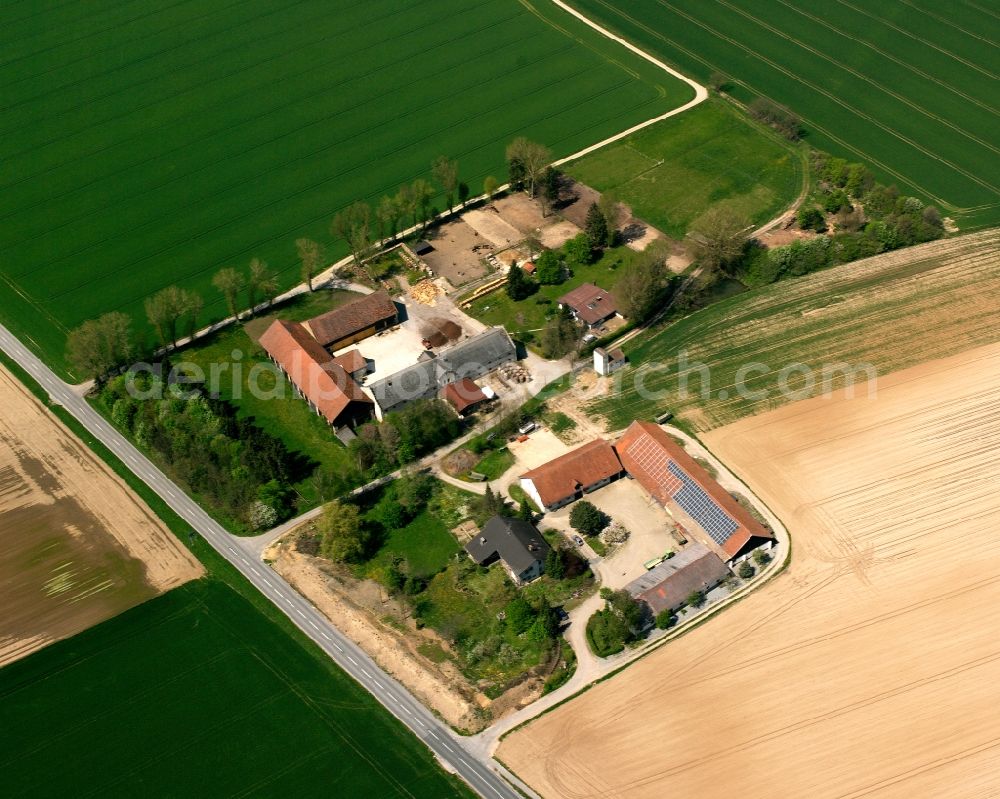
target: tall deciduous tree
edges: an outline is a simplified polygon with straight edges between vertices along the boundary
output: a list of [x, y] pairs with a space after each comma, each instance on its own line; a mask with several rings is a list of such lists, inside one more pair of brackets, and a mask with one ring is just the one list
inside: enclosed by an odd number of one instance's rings
[[346, 502], [334, 501], [326, 505], [316, 524], [321, 539], [320, 551], [323, 556], [339, 562], [354, 561], [360, 559], [364, 554], [369, 538], [363, 527], [357, 506]]
[[334, 236], [345, 241], [351, 253], [354, 263], [359, 267], [370, 253], [372, 244], [371, 231], [371, 208], [366, 202], [356, 201], [333, 217], [331, 225], [331, 231]]
[[380, 244], [395, 237], [398, 230], [398, 224], [401, 213], [397, 199], [387, 196], [383, 196], [380, 200], [375, 213], [378, 228]]
[[693, 244], [694, 253], [704, 268], [714, 271], [725, 266], [738, 258], [747, 242], [751, 225], [745, 216], [723, 205], [719, 205], [709, 209], [693, 222], [688, 235]]
[[131, 320], [126, 314], [119, 312], [109, 312], [94, 320], [89, 320], [69, 333], [67, 340], [67, 358], [80, 375], [90, 377], [99, 381], [116, 367], [127, 364], [134, 356], [135, 348], [132, 337]]
[[[534, 197], [539, 183], [545, 170], [551, 162], [552, 158], [551, 151], [543, 145], [529, 140], [524, 137], [518, 137], [509, 144], [506, 153], [509, 168], [519, 165], [523, 172], [523, 179], [530, 195]], [[511, 170], [513, 176], [515, 170]]]
[[227, 267], [217, 272], [213, 278], [213, 284], [223, 295], [231, 316], [238, 318], [238, 313], [237, 303], [239, 294], [242, 290], [245, 282], [243, 277], [235, 268]]
[[483, 184], [483, 190], [488, 203], [492, 203], [494, 199], [498, 186], [498, 181], [494, 176], [490, 175], [485, 178]]
[[422, 178], [417, 178], [411, 185], [411, 190], [415, 209], [420, 223], [426, 228], [430, 215], [430, 201], [434, 193], [430, 184]]
[[145, 308], [148, 321], [156, 329], [162, 345], [176, 344], [181, 324], [186, 317], [193, 327], [197, 314], [201, 309], [201, 298], [192, 292], [175, 286], [168, 286], [145, 300]]
[[440, 185], [445, 193], [449, 213], [452, 211], [458, 186], [458, 162], [443, 156], [439, 156], [432, 164], [432, 176]]
[[399, 211], [401, 217], [407, 217], [412, 219], [412, 225], [415, 227], [417, 223], [416, 215], [417, 209], [414, 199], [411, 185], [403, 185], [399, 189], [394, 199]]
[[606, 240], [605, 242], [606, 246], [614, 246], [618, 233], [618, 226], [620, 225], [622, 217], [622, 209], [616, 197], [610, 192], [606, 192], [601, 195], [599, 202], [599, 208], [605, 219], [605, 223], [607, 230]]
[[313, 291], [313, 278], [322, 270], [323, 262], [323, 247], [317, 242], [308, 238], [298, 238], [295, 243], [297, 252], [301, 265], [301, 274], [303, 281], [307, 283], [309, 291]]
[[256, 307], [262, 299], [269, 304], [277, 291], [277, 280], [264, 260], [253, 258], [250, 263], [249, 274], [247, 281], [247, 287], [251, 316], [255, 311]]
[[650, 244], [644, 252], [624, 270], [615, 287], [615, 294], [623, 313], [630, 321], [638, 323], [645, 321], [655, 308], [656, 302], [667, 282], [667, 271], [666, 262], [669, 246], [661, 239]]

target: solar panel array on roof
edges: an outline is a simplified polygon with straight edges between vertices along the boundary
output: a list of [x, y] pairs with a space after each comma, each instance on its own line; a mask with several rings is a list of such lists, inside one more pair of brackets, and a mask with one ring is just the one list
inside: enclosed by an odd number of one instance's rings
[[628, 452], [650, 476], [657, 480], [664, 491], [690, 516], [702, 527], [715, 543], [721, 546], [739, 528], [739, 524], [731, 517], [680, 467], [649, 437], [643, 437], [630, 446]]
[[721, 546], [740, 527], [707, 493], [674, 462], [670, 461], [668, 465], [669, 472], [684, 485], [673, 496], [674, 501], [704, 529], [715, 542]]

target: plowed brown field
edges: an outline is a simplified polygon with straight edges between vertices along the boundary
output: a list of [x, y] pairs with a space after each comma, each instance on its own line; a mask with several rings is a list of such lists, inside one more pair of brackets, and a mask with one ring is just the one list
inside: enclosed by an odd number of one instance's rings
[[202, 574], [202, 567], [164, 526], [143, 502], [5, 369], [0, 367], [0, 622], [0, 666], [60, 638], [64, 638]]
[[787, 571], [739, 604], [504, 740], [498, 756], [545, 797], [900, 797], [904, 798], [994, 796], [1000, 793], [1000, 533], [1000, 345], [991, 345], [901, 371], [879, 380], [877, 399], [809, 399], [707, 433], [704, 440], [785, 521], [793, 537], [793, 558]]

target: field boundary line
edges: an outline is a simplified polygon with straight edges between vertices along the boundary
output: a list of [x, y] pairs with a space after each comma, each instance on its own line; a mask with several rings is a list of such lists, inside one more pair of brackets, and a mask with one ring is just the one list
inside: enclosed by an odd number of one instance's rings
[[695, 97], [685, 104], [644, 122], [640, 123], [569, 156], [554, 162], [553, 165], [558, 166], [580, 158], [654, 124], [682, 113], [708, 99], [709, 93], [705, 87], [656, 58], [625, 39], [615, 34], [589, 18], [562, 0], [551, 0], [555, 5], [607, 38], [619, 44], [690, 87], [695, 91]]

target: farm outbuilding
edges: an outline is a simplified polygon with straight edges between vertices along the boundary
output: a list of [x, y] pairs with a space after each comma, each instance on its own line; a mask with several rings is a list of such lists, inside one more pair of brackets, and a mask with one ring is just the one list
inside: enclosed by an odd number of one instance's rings
[[399, 323], [398, 309], [386, 291], [378, 291], [359, 298], [305, 322], [304, 326], [317, 342], [331, 352], [334, 352], [394, 326]]
[[645, 489], [658, 502], [674, 515], [675, 510], [686, 521], [690, 521], [706, 535], [711, 546], [728, 561], [773, 540], [773, 535], [744, 508], [676, 442], [659, 426], [651, 422], [635, 421], [614, 447], [623, 466]]
[[260, 337], [260, 345], [316, 413], [324, 418], [333, 427], [356, 426], [372, 418], [374, 407], [373, 403], [347, 371], [312, 337], [301, 323], [277, 320]]
[[553, 511], [568, 504], [584, 495], [606, 485], [623, 476], [624, 470], [614, 449], [609, 442], [599, 439], [590, 442], [522, 475], [519, 482], [522, 488], [542, 509]]
[[672, 558], [666, 560], [627, 585], [626, 589], [633, 598], [647, 602], [655, 615], [665, 610], [678, 610], [693, 592], [707, 592], [718, 585], [730, 575], [730, 571], [717, 555], [702, 544], [695, 543]]

